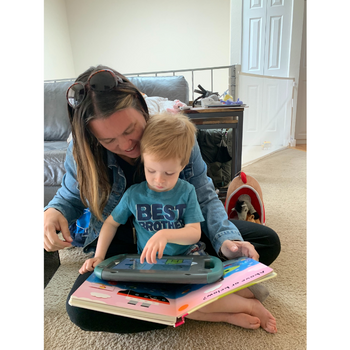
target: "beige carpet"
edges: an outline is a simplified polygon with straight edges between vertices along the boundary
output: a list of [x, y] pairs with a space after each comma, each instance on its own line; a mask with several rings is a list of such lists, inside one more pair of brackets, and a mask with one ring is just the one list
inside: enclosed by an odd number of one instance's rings
[[287, 149], [271, 155], [244, 168], [245, 172], [258, 180], [263, 191], [266, 213], [266, 224], [276, 230], [280, 237], [282, 248], [281, 254], [272, 265], [278, 275], [275, 279], [265, 282], [271, 294], [263, 304], [276, 317], [278, 330], [277, 334], [272, 335], [261, 329], [255, 330], [248, 330], [224, 323], [214, 323], [186, 320], [185, 324], [177, 328], [170, 327], [166, 329], [136, 334], [121, 335], [101, 332], [84, 332], [70, 322], [65, 310], [66, 297], [78, 274], [78, 270], [85, 258], [79, 249], [75, 248], [60, 252], [62, 264], [45, 289], [44, 322], [44, 344], [46, 350], [57, 350], [62, 349], [73, 350], [140, 349], [144, 350], [191, 349], [250, 349], [274, 349], [293, 350], [306, 349], [306, 152], [293, 149]]

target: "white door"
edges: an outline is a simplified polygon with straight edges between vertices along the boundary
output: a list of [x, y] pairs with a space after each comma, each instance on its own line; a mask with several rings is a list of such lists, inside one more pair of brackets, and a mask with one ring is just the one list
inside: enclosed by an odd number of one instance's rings
[[290, 52], [292, 5], [294, 0], [243, 0], [243, 24], [242, 47], [242, 72], [263, 75], [283, 77], [288, 77], [289, 68]]
[[[255, 159], [267, 153], [261, 147], [266, 142], [271, 152], [288, 145], [290, 138], [293, 80], [288, 78], [290, 61], [291, 33], [292, 10], [293, 0], [243, 0], [242, 53], [241, 70], [243, 74], [239, 75], [238, 97], [250, 107], [245, 110], [243, 129], [243, 161]], [[251, 152], [252, 156], [246, 153]], [[276, 78], [267, 78], [267, 76]]]
[[266, 8], [263, 4], [264, 0], [243, 0], [243, 19], [242, 42], [242, 72], [263, 75], [264, 73], [264, 62], [265, 36]]

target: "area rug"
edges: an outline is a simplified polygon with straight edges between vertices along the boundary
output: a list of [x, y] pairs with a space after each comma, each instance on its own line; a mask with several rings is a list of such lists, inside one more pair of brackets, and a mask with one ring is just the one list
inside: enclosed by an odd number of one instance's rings
[[46, 350], [100, 350], [117, 349], [148, 350], [225, 349], [229, 350], [240, 349], [249, 350], [270, 349], [297, 350], [306, 349], [306, 152], [293, 149], [285, 149], [247, 166], [241, 170], [257, 179], [262, 189], [266, 213], [266, 225], [274, 229], [280, 237], [282, 250], [279, 256], [271, 266], [277, 273], [277, 277], [264, 283], [271, 295], [264, 302], [264, 306], [276, 317], [278, 330], [277, 334], [270, 334], [262, 329], [250, 330], [227, 324], [203, 322], [187, 319], [184, 325], [176, 328], [171, 327], [161, 330], [123, 335], [100, 332], [89, 332], [83, 331], [71, 322], [65, 310], [66, 297], [78, 275], [78, 271], [86, 257], [79, 248], [72, 248], [60, 251], [61, 265], [45, 289], [44, 294], [44, 346]]

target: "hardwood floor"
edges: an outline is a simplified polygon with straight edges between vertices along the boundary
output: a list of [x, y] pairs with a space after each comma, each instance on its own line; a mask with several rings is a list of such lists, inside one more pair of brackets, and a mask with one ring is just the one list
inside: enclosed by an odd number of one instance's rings
[[305, 151], [306, 153], [307, 149], [307, 144], [301, 144], [299, 145], [294, 146], [296, 147], [291, 147], [289, 148], [297, 149], [303, 151]]

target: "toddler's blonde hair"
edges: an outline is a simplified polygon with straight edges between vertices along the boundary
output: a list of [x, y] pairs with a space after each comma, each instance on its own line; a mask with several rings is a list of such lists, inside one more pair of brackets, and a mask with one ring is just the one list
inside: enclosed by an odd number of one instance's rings
[[161, 161], [169, 159], [180, 159], [182, 167], [188, 164], [192, 149], [195, 143], [196, 134], [197, 130], [195, 126], [188, 117], [180, 113], [175, 114], [164, 112], [150, 117], [146, 125], [140, 144], [140, 150], [142, 162], [144, 153], [154, 156], [157, 161]]

